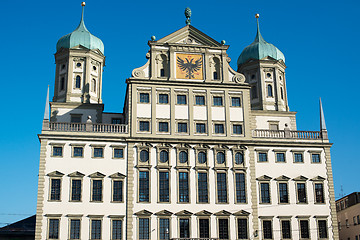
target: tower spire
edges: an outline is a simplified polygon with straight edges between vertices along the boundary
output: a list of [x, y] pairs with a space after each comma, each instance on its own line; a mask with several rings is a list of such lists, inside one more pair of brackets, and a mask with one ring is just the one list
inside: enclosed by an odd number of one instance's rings
[[82, 8], [81, 20], [78, 26], [75, 30], [75, 31], [77, 30], [88, 31], [85, 25], [84, 20], [84, 9], [86, 4], [84, 3], [86, 2], [82, 2], [81, 4]]
[[323, 109], [322, 105], [321, 98], [319, 99], [320, 109], [320, 130], [327, 130], [325, 121]]
[[259, 14], [255, 14], [255, 16], [257, 23], [257, 32], [254, 42], [258, 42], [262, 41], [266, 42], [265, 41], [262, 36], [260, 32], [259, 19], [260, 15]]
[[49, 86], [48, 84], [47, 92], [46, 101], [44, 113], [44, 117], [43, 120], [49, 120]]

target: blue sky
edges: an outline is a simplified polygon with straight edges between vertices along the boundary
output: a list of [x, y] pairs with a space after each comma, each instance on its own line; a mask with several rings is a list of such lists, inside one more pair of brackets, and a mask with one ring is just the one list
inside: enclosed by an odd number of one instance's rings
[[[266, 0], [246, 1], [185, 0], [181, 1], [126, 1], [90, 0], [86, 2], [85, 23], [90, 32], [102, 39], [105, 45], [106, 64], [103, 77], [103, 100], [105, 104], [105, 111], [122, 112], [125, 88], [125, 79], [130, 76], [133, 69], [146, 63], [145, 55], [148, 50], [147, 42], [153, 34], [159, 39], [185, 26], [184, 8], [188, 6], [192, 9], [192, 25], [218, 41], [225, 40], [230, 46], [228, 53], [232, 60], [231, 65], [236, 70], [236, 61], [242, 50], [253, 41], [256, 31], [255, 13], [260, 13], [261, 32], [265, 40], [275, 45], [285, 54], [287, 67], [286, 76], [290, 110], [297, 112], [297, 125], [299, 130], [319, 130], [318, 98], [322, 98], [330, 141], [334, 143], [332, 150], [332, 160], [336, 198], [341, 194], [341, 185], [345, 195], [358, 190], [358, 182], [360, 159], [357, 149], [360, 135], [358, 103], [360, 83], [358, 60], [360, 53], [358, 41], [360, 37], [358, 11], [360, 2], [348, 0], [338, 1], [315, 1], [311, 0], [295, 1], [270, 1]], [[54, 56], [57, 39], [77, 28], [81, 13], [81, 1], [68, 0], [56, 1], [18, 1], [2, 0], [0, 11], [2, 56], [0, 60], [2, 98], [0, 124], [1, 128], [0, 149], [1, 171], [0, 226], [35, 214], [36, 208], [38, 164], [39, 160], [39, 142], [36, 135], [40, 133], [47, 85], [50, 84], [50, 94], [52, 98], [55, 71]]]

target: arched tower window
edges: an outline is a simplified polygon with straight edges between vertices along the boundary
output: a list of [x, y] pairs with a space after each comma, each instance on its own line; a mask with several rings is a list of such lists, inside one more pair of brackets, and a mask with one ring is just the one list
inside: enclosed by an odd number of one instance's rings
[[213, 60], [213, 62], [214, 66], [212, 70], [213, 70], [213, 79], [215, 80], [219, 80], [220, 78], [220, 62], [219, 58], [214, 57]]
[[251, 98], [253, 99], [257, 98], [257, 88], [255, 85], [251, 87]]
[[167, 56], [163, 54], [162, 54], [158, 57], [157, 61], [158, 60], [159, 77], [167, 77], [168, 75], [168, 71], [169, 71], [168, 67], [168, 63]]
[[78, 74], [76, 77], [75, 88], [80, 88], [81, 86], [81, 78]]
[[281, 89], [281, 99], [284, 99], [284, 94], [282, 86]]
[[64, 90], [65, 84], [65, 77], [61, 77], [60, 82], [60, 91]]
[[269, 84], [267, 85], [268, 97], [273, 97], [273, 94], [272, 85]]
[[92, 92], [96, 92], [96, 80], [94, 77], [92, 80]]

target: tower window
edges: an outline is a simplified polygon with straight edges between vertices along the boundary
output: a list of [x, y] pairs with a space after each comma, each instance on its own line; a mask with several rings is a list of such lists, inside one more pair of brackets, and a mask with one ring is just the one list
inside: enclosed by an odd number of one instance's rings
[[258, 98], [257, 97], [257, 90], [256, 86], [252, 86], [251, 89], [251, 95], [252, 99]]
[[160, 69], [160, 75], [161, 77], [165, 77], [165, 69], [161, 68], [163, 69]]
[[218, 164], [224, 164], [225, 162], [225, 156], [224, 152], [218, 152], [216, 156], [217, 165]]
[[281, 86], [281, 99], [285, 99], [284, 98], [283, 88]]
[[65, 69], [65, 65], [64, 63], [61, 67], [62, 70]]
[[96, 71], [97, 70], [96, 66], [93, 66], [93, 70]]
[[81, 67], [83, 65], [81, 63], [77, 63], [76, 65], [77, 67]]
[[179, 159], [180, 163], [186, 163], [188, 160], [188, 156], [187, 152], [183, 151], [182, 150], [179, 154]]
[[218, 79], [218, 72], [213, 72], [213, 79], [216, 80]]
[[96, 92], [96, 80], [94, 77], [92, 80], [92, 92]]
[[65, 78], [63, 77], [61, 77], [60, 84], [60, 89], [61, 91], [64, 90], [65, 82]]
[[75, 88], [80, 88], [81, 86], [81, 78], [78, 74], [76, 77]]
[[270, 83], [267, 87], [268, 93], [268, 97], [273, 97], [272, 85], [271, 87]]
[[267, 73], [267, 77], [270, 78], [271, 78], [271, 74], [269, 73]]
[[255, 74], [251, 75], [251, 79], [254, 80], [255, 79], [255, 75], [253, 75]]

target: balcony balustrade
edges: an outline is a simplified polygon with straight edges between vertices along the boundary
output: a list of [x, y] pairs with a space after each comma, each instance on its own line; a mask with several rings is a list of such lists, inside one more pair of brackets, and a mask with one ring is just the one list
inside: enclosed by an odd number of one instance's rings
[[87, 123], [74, 123], [52, 122], [47, 122], [49, 123], [44, 123], [43, 130], [55, 131], [72, 132], [86, 132], [107, 133], [127, 133], [128, 131], [128, 125], [124, 124], [109, 124]]
[[257, 138], [263, 138], [288, 139], [304, 139], [315, 140], [322, 139], [322, 132], [320, 131], [300, 131], [280, 130], [276, 130], [260, 129], [256, 129], [252, 131], [252, 137]]

